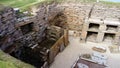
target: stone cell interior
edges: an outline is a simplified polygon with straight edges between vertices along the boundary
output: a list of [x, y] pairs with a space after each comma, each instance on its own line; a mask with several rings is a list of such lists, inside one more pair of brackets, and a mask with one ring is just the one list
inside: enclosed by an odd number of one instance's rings
[[33, 28], [33, 23], [29, 23], [29, 24], [24, 25], [20, 27], [22, 32], [24, 35], [30, 32], [32, 32]]
[[89, 29], [94, 30], [99, 30], [100, 25], [99, 24], [91, 23], [89, 25]]
[[103, 41], [109, 41], [113, 42], [115, 39], [115, 34], [109, 33], [105, 33]]
[[87, 38], [86, 40], [89, 41], [95, 42], [98, 34], [97, 32], [92, 32], [88, 31]]
[[117, 32], [117, 30], [118, 26], [112, 25], [107, 25], [107, 29], [105, 29], [109, 31], [113, 31]]

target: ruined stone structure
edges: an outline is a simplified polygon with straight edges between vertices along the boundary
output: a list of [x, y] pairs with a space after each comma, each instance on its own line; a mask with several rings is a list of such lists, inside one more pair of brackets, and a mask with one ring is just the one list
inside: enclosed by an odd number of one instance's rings
[[120, 15], [119, 16], [120, 10], [120, 8], [113, 6], [114, 7], [110, 7], [100, 3], [86, 4], [85, 3], [83, 4], [77, 3], [73, 4], [75, 3], [71, 3], [67, 4], [66, 3], [62, 4], [57, 5], [63, 9], [63, 11], [64, 15], [66, 16], [66, 20], [67, 26], [69, 29], [69, 30], [73, 30], [79, 32], [80, 36], [80, 40], [83, 41], [89, 40], [94, 42], [98, 42], [109, 41], [105, 39], [107, 39], [112, 40], [108, 42], [111, 42], [117, 45], [120, 43], [118, 43], [119, 37], [119, 27], [120, 19], [119, 21]]
[[91, 12], [89, 17], [85, 19], [85, 23], [84, 23], [82, 31], [81, 40], [84, 41], [88, 40], [94, 42], [104, 42], [102, 41], [112, 42], [114, 44], [118, 45], [120, 35], [119, 30], [120, 19], [119, 21], [120, 16], [119, 18], [120, 9], [116, 8], [109, 8], [106, 6], [102, 6], [100, 7], [99, 3], [98, 5], [94, 5], [94, 8], [92, 8]]
[[84, 23], [84, 26], [83, 30], [84, 36], [82, 36], [81, 40], [85, 39], [84, 40], [84, 41], [87, 40], [95, 42], [101, 42], [109, 40], [112, 40], [107, 42], [111, 42], [118, 45], [120, 35], [119, 32], [119, 24], [120, 24], [119, 20], [110, 19], [106, 19], [102, 20], [98, 18], [99, 19], [93, 19], [91, 18], [87, 21], [89, 22]]
[[[59, 9], [57, 12], [52, 12], [53, 10], [51, 11], [51, 7], [53, 7], [52, 9], [56, 9], [55, 5], [49, 5], [49, 7], [45, 5], [44, 4], [41, 8], [40, 6], [40, 11], [38, 11], [37, 16], [24, 17], [20, 18], [16, 17], [15, 12], [12, 8], [5, 7], [2, 11], [1, 9], [0, 20], [0, 46], [3, 51], [10, 54], [10, 55], [27, 63], [34, 65], [34, 66], [39, 68], [43, 66], [45, 68], [49, 66], [53, 61], [56, 55], [65, 48], [68, 44], [68, 31], [65, 29], [64, 28], [52, 25], [50, 25], [49, 20], [53, 19], [60, 11]], [[55, 15], [51, 17], [50, 13], [54, 13]], [[49, 13], [48, 11], [49, 9]]]
[[14, 12], [13, 8], [10, 8], [6, 7], [0, 11], [0, 47], [4, 52], [8, 53], [12, 56], [23, 61], [33, 65], [39, 68], [43, 66], [43, 68], [47, 68], [54, 60], [55, 56], [60, 52], [64, 50], [64, 49], [68, 44], [68, 29], [78, 31], [78, 32], [80, 35], [80, 41], [84, 41], [89, 40], [95, 42], [99, 42], [106, 41], [104, 40], [108, 37], [112, 37], [113, 44], [114, 43], [118, 45], [120, 34], [119, 29], [120, 31], [120, 17], [119, 12], [120, 14], [120, 9], [118, 8], [110, 8], [106, 6], [99, 4], [76, 4], [70, 3], [69, 5], [65, 3], [63, 4], [58, 4], [55, 3], [46, 5], [42, 4], [39, 8], [39, 10], [36, 14], [36, 16], [33, 16], [18, 18], [18, 15], [16, 18], [15, 11]]

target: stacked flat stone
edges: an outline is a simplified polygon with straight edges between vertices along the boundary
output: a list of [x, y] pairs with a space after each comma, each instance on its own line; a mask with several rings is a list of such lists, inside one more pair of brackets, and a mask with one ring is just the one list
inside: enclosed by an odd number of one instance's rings
[[[17, 32], [14, 26], [15, 26], [16, 19], [15, 16], [13, 8], [8, 7], [4, 7], [1, 11], [0, 16], [0, 35], [1, 39], [0, 43], [1, 45], [1, 49], [4, 50], [9, 46], [12, 45], [15, 39], [15, 37], [19, 35]], [[17, 33], [18, 35], [16, 35]]]

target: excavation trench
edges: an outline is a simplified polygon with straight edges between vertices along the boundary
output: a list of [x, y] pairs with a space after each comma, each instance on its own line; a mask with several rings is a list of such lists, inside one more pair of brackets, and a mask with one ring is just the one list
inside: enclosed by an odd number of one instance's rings
[[42, 43], [38, 44], [38, 46], [36, 46], [37, 44], [35, 46], [37, 47], [32, 48], [32, 47], [23, 46], [19, 47], [15, 52], [14, 50], [11, 54], [10, 52], [10, 55], [20, 60], [22, 60], [22, 61], [30, 64], [33, 65], [38, 68], [41, 68], [43, 65], [48, 59], [49, 55], [47, 51], [49, 51], [49, 50], [55, 42], [56, 41], [49, 40], [46, 40], [42, 41]]
[[[62, 44], [64, 45], [64, 42], [62, 42], [61, 41], [65, 41], [63, 39], [64, 39], [63, 37], [64, 33], [64, 29], [63, 28], [65, 27], [59, 26], [61, 23], [62, 22], [63, 24], [63, 21], [58, 20], [60, 19], [55, 20], [56, 18], [55, 16], [54, 20], [56, 21], [51, 21], [55, 23], [51, 25], [50, 26], [45, 28], [42, 30], [40, 31], [44, 31], [42, 33], [36, 32], [34, 32], [34, 25], [33, 27], [34, 23], [35, 22], [33, 22], [20, 26], [21, 31], [23, 35], [23, 37], [22, 35], [19, 39], [15, 40], [15, 42], [9, 47], [8, 48], [5, 52], [9, 53], [12, 56], [22, 61], [30, 64], [36, 67], [37, 68], [39, 68], [44, 67], [42, 66], [46, 63], [48, 63], [44, 66], [48, 67], [50, 67], [48, 66], [52, 63], [50, 62], [53, 62], [54, 58], [56, 55], [60, 50], [61, 49], [59, 49]], [[63, 38], [60, 41], [60, 42], [58, 41], [61, 37]], [[54, 45], [57, 41], [59, 44]], [[49, 53], [53, 51], [54, 51], [53, 53]], [[58, 24], [55, 26], [53, 25]], [[61, 14], [57, 15], [58, 16]], [[56, 48], [53, 47], [58, 47]], [[51, 49], [52, 48], [54, 49]], [[13, 51], [10, 51], [11, 50]]]
[[[25, 42], [21, 42], [22, 39], [23, 41], [23, 38], [27, 39], [25, 38], [27, 37], [24, 37], [18, 40], [17, 40], [15, 45], [19, 46], [20, 47], [16, 47], [16, 49], [11, 52], [10, 55], [18, 59], [23, 61], [24, 62], [28, 63], [36, 67], [37, 68], [41, 68], [45, 63], [46, 61], [47, 63], [46, 67], [47, 65], [48, 67], [51, 62], [48, 60], [52, 60], [49, 58], [50, 53], [49, 55], [50, 50], [57, 41], [63, 34], [64, 33], [60, 33], [63, 31], [58, 32], [53, 30], [55, 30], [57, 29], [53, 29], [51, 26], [50, 29], [46, 30], [46, 35], [41, 42], [35, 41], [31, 41], [29, 40], [33, 40], [37, 38], [27, 40]], [[30, 34], [27, 38], [32, 37], [30, 36], [34, 37], [31, 35]], [[54, 25], [53, 27], [55, 27]], [[26, 44], [23, 44], [24, 43]]]

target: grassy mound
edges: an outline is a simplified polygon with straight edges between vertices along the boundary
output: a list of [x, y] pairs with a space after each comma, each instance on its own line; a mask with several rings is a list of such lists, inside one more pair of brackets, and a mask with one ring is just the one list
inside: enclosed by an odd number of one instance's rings
[[17, 68], [14, 64], [10, 62], [0, 61], [0, 68]]
[[19, 60], [18, 60], [15, 58], [7, 54], [0, 50], [0, 68], [35, 68], [35, 67], [29, 64], [23, 62]]
[[[96, 2], [96, 0], [0, 0], [0, 4], [2, 4], [10, 6], [17, 8], [19, 8], [23, 10], [29, 9], [29, 7], [39, 5], [39, 4], [45, 2], [49, 2], [47, 3], [54, 1], [61, 3], [62, 2], [78, 2], [76, 3], [81, 2], [85, 2], [89, 3], [92, 2]], [[118, 6], [120, 3], [106, 2], [103, 1], [101, 2], [108, 5], [113, 5], [111, 6], [116, 5]]]
[[31, 6], [44, 1], [45, 0], [0, 0], [0, 4], [1, 4], [14, 7], [16, 8], [20, 8], [20, 9], [24, 10]]

